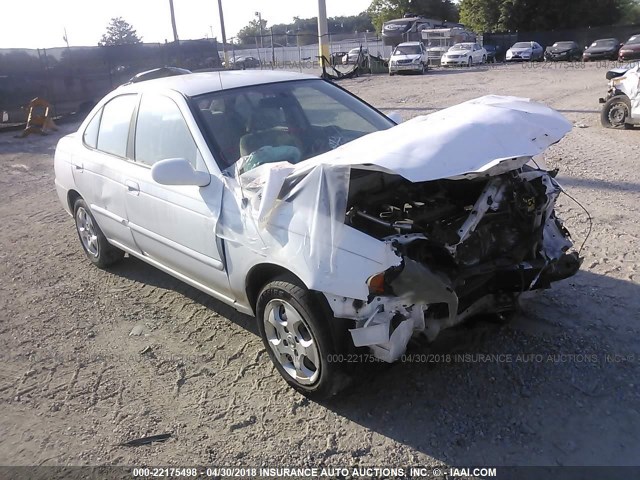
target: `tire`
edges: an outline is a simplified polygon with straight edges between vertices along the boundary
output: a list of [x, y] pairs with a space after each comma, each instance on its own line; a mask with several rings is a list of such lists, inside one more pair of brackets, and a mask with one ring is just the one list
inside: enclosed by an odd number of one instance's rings
[[265, 286], [259, 294], [256, 305], [256, 317], [259, 332], [268, 353], [276, 369], [289, 385], [306, 396], [319, 400], [333, 396], [349, 384], [349, 378], [340, 362], [331, 361], [336, 359], [336, 354], [346, 351], [347, 330], [336, 328], [341, 322], [335, 319], [328, 313], [329, 307], [323, 308], [319, 298], [291, 275], [285, 275], [276, 278]]
[[604, 105], [601, 112], [601, 125], [607, 128], [621, 128], [628, 129], [633, 128], [631, 124], [626, 123], [626, 119], [629, 117], [631, 109], [630, 99], [624, 95], [618, 95], [609, 99]]
[[396, 73], [389, 72], [389, 76], [394, 76], [395, 74]]
[[110, 244], [106, 238], [98, 225], [87, 204], [82, 198], [78, 198], [74, 205], [74, 217], [76, 225], [76, 230], [82, 247], [88, 259], [95, 265], [100, 268], [106, 268], [121, 260], [124, 256], [124, 252]]
[[422, 64], [421, 69], [419, 73], [421, 74], [419, 75], [424, 75], [426, 71], [425, 66], [426, 65]]
[[482, 64], [486, 64], [487, 62], [487, 57], [485, 54], [482, 58]]
[[470, 57], [468, 58], [467, 67], [469, 67], [469, 68], [473, 66], [473, 61], [472, 57]]

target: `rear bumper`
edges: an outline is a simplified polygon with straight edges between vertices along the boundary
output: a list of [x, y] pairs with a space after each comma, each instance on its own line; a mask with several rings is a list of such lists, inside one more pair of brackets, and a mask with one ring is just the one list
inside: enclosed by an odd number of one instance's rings
[[68, 214], [72, 216], [73, 213], [69, 204], [68, 199], [68, 194], [70, 190], [66, 189], [56, 178], [55, 183], [56, 192], [61, 203], [63, 207]]

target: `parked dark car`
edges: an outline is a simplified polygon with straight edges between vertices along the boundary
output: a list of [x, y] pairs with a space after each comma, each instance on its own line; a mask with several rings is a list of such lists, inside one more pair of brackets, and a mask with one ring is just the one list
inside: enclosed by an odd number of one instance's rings
[[546, 61], [578, 61], [582, 59], [583, 54], [583, 50], [575, 41], [559, 41], [561, 42], [556, 42], [551, 46], [546, 48], [544, 55]]
[[505, 53], [504, 48], [500, 46], [490, 45], [483, 45], [487, 53], [486, 55], [487, 57], [487, 63], [504, 62]]
[[583, 52], [583, 61], [608, 60], [617, 60], [619, 51], [621, 46], [622, 45], [618, 39], [612, 38], [600, 39], [595, 41]]
[[635, 59], [640, 59], [640, 34], [635, 34], [620, 48], [619, 55], [619, 60], [623, 61]]
[[230, 59], [230, 65], [232, 68], [239, 69], [253, 68], [260, 67], [260, 60], [252, 56], [238, 56]]

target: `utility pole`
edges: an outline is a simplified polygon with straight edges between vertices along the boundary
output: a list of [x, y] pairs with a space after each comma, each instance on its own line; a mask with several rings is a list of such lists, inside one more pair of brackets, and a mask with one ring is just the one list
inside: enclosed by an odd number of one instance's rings
[[178, 38], [174, 9], [173, 0], [169, 0], [170, 10], [171, 20], [173, 32], [174, 40], [177, 43], [179, 39]]
[[230, 67], [227, 49], [226, 32], [225, 34], [224, 18], [223, 13], [222, 0], [218, 0], [219, 14], [221, 26], [221, 35], [223, 44], [223, 48], [225, 67], [227, 69]]
[[263, 29], [262, 25], [261, 12], [257, 11], [254, 13], [256, 14], [254, 15], [258, 17], [259, 24], [260, 40], [260, 48], [264, 48], [263, 41]]
[[319, 55], [321, 58], [321, 64], [323, 68], [328, 66], [329, 52], [328, 27], [327, 20], [326, 5], [325, 0], [318, 0], [318, 26], [319, 48]]

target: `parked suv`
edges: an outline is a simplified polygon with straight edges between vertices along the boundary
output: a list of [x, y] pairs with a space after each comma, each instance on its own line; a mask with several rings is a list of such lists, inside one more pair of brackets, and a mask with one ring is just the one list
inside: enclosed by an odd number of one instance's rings
[[393, 75], [396, 73], [412, 71], [414, 72], [425, 73], [428, 68], [428, 59], [426, 50], [421, 42], [404, 42], [395, 47], [389, 61], [389, 74]]

